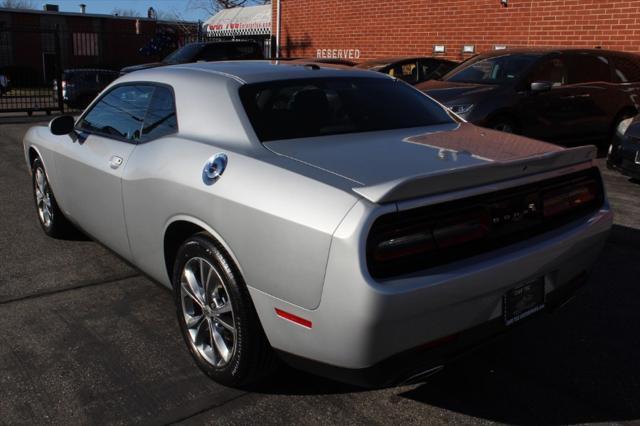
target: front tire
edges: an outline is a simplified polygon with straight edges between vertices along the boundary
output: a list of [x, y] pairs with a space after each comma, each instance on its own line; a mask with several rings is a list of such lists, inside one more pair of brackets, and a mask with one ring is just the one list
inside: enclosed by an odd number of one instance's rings
[[34, 199], [39, 222], [43, 230], [49, 237], [60, 238], [68, 237], [74, 230], [73, 226], [66, 218], [60, 209], [57, 203], [48, 180], [44, 166], [40, 158], [36, 158], [32, 165], [32, 183]]
[[274, 363], [273, 352], [265, 336], [246, 288], [239, 273], [229, 260], [221, 247], [205, 234], [201, 233], [193, 236], [183, 243], [178, 252], [174, 265], [172, 281], [179, 325], [188, 348], [200, 369], [217, 382], [231, 387], [242, 387], [255, 383], [272, 371]]

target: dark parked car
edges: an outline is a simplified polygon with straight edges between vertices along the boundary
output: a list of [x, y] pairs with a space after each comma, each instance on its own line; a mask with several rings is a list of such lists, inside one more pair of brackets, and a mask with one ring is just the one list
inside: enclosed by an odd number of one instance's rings
[[[73, 108], [83, 108], [87, 106], [105, 87], [119, 76], [117, 71], [105, 69], [68, 69], [63, 72], [62, 77], [61, 90], [64, 103]], [[53, 83], [54, 97], [57, 101], [58, 92], [56, 79]]]
[[458, 63], [453, 61], [438, 58], [426, 57], [404, 57], [400, 58], [386, 58], [367, 61], [356, 65], [357, 68], [367, 69], [380, 72], [385, 73], [403, 80], [411, 84], [417, 84], [431, 79], [440, 78], [458, 65]]
[[160, 62], [148, 63], [126, 67], [121, 69], [121, 74], [125, 74], [134, 71], [162, 66], [203, 61], [248, 60], [264, 59], [264, 55], [262, 47], [258, 43], [251, 41], [229, 41], [227, 42], [196, 42], [187, 44], [170, 54]]
[[602, 147], [607, 146], [616, 128], [621, 121], [636, 114], [637, 97], [640, 93], [640, 57], [632, 54], [597, 49], [587, 50], [578, 49], [544, 50], [521, 49], [509, 51], [497, 51], [476, 56], [453, 70], [440, 80], [421, 83], [417, 87], [445, 105], [468, 121], [487, 127], [568, 145], [587, 142], [596, 143]]
[[625, 175], [640, 181], [640, 115], [634, 118], [629, 118], [622, 121], [616, 129], [616, 133], [609, 148], [607, 162], [607, 166], [612, 169], [615, 169]]

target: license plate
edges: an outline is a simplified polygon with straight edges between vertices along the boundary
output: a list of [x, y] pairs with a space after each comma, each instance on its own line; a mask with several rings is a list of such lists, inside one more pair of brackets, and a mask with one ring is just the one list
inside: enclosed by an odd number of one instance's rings
[[543, 309], [545, 305], [544, 278], [539, 278], [520, 287], [509, 290], [503, 297], [503, 314], [506, 325], [510, 325], [531, 315]]

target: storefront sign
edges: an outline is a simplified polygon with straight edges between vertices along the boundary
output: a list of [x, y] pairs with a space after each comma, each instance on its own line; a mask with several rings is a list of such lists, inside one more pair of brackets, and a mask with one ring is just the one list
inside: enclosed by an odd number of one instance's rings
[[327, 58], [336, 59], [334, 58], [343, 59], [360, 59], [360, 49], [317, 49], [316, 56], [318, 58]]

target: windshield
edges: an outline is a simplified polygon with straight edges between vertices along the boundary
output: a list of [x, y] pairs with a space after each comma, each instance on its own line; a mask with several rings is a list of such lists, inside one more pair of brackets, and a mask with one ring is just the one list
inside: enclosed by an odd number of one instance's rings
[[192, 43], [184, 46], [176, 50], [163, 59], [162, 63], [172, 64], [176, 64], [192, 62], [192, 58], [194, 58], [202, 47], [202, 45], [198, 43]]
[[396, 80], [375, 78], [335, 78], [327, 78], [278, 81], [243, 86], [240, 90], [242, 102], [258, 138], [263, 142], [267, 141], [361, 132], [396, 129], [452, 123], [452, 119], [444, 109], [425, 95], [402, 82]]
[[513, 81], [518, 80], [529, 67], [532, 64], [539, 58], [539, 55], [531, 54], [506, 54], [501, 56], [496, 56], [485, 58], [475, 58], [467, 62], [456, 68], [442, 78], [442, 80], [454, 82], [467, 83], [490, 84], [501, 84]]

